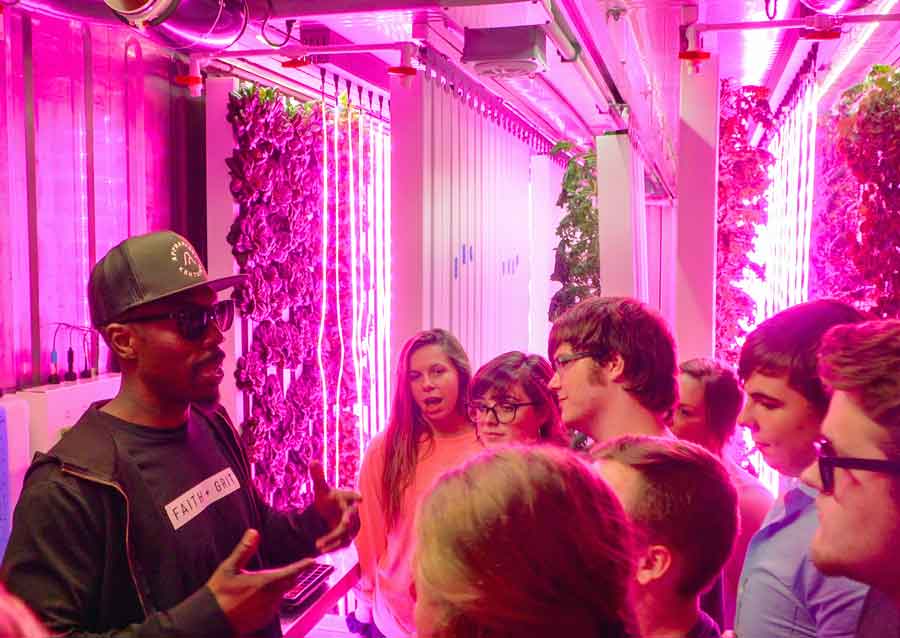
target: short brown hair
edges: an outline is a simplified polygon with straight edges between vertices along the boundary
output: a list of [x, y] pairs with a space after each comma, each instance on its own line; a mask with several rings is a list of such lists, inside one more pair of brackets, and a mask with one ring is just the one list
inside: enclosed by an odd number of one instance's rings
[[769, 376], [787, 375], [789, 386], [804, 396], [823, 417], [826, 412], [830, 398], [817, 373], [816, 352], [822, 337], [827, 330], [836, 325], [857, 323], [866, 319], [861, 312], [848, 304], [834, 299], [821, 299], [792, 306], [768, 318], [749, 334], [741, 350], [738, 369], [739, 378], [745, 383], [756, 372]]
[[696, 358], [683, 362], [679, 367], [681, 372], [690, 376], [702, 384], [704, 408], [707, 423], [712, 434], [723, 444], [731, 438], [736, 428], [737, 419], [742, 407], [743, 393], [739, 382], [733, 370], [720, 362], [705, 358]]
[[818, 370], [823, 381], [831, 388], [849, 393], [868, 417], [888, 430], [891, 440], [891, 449], [882, 450], [891, 458], [900, 458], [900, 320], [892, 319], [865, 322], [858, 324], [833, 327], [824, 337], [818, 355]]
[[651, 543], [666, 545], [682, 557], [685, 568], [677, 592], [686, 597], [696, 596], [712, 583], [722, 570], [731, 555], [739, 523], [737, 492], [725, 468], [717, 458], [701, 446], [685, 441], [656, 437], [627, 435], [591, 451], [594, 459], [617, 462], [636, 470], [642, 478], [642, 487], [634, 502], [626, 506], [631, 519]]
[[674, 406], [677, 396], [677, 371], [674, 339], [664, 319], [644, 304], [634, 299], [623, 297], [593, 297], [580, 302], [557, 319], [550, 332], [548, 347], [551, 360], [560, 345], [567, 342], [574, 350], [595, 353], [593, 359], [602, 366], [619, 354], [624, 362], [625, 388], [641, 405], [654, 414], [664, 414]]

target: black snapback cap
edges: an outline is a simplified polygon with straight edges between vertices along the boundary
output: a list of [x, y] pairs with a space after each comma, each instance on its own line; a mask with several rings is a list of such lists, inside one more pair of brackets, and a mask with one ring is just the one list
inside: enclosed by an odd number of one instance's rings
[[210, 280], [206, 271], [194, 248], [187, 239], [172, 231], [161, 231], [129, 238], [112, 248], [92, 269], [88, 285], [88, 297], [92, 323], [96, 328], [108, 324], [132, 308], [198, 287], [205, 286], [218, 291], [237, 285], [246, 279], [246, 275], [239, 274]]

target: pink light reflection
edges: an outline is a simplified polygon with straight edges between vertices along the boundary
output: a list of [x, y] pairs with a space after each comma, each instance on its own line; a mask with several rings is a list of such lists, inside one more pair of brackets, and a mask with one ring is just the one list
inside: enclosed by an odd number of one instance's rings
[[[817, 100], [826, 94], [831, 87], [842, 75], [848, 66], [865, 45], [881, 23], [869, 23], [857, 27], [851, 31], [849, 36], [845, 34], [844, 38], [851, 37], [852, 43], [847, 49], [841, 48], [831, 62], [830, 67], [819, 85]], [[900, 0], [883, 0], [869, 11], [873, 14], [884, 15], [890, 13], [900, 5]]]
[[323, 346], [325, 327], [327, 316], [327, 276], [328, 254], [328, 191], [329, 187], [328, 170], [328, 140], [327, 107], [323, 99], [322, 109], [323, 161], [322, 159], [323, 183], [322, 255], [321, 267], [322, 271], [322, 300], [317, 349], [317, 356], [322, 392], [322, 416], [323, 448], [322, 459], [325, 476], [328, 476], [327, 433], [328, 427], [328, 395], [327, 378], [323, 358]]
[[335, 484], [338, 484], [339, 474], [340, 450], [340, 429], [342, 412], [340, 399], [343, 379], [345, 351], [345, 344], [342, 321], [340, 277], [340, 186], [338, 181], [340, 174], [340, 155], [339, 150], [340, 136], [339, 121], [341, 109], [340, 97], [337, 96], [334, 113], [334, 157], [335, 173], [334, 196], [335, 229], [334, 238], [335, 253], [334, 264], [336, 318], [339, 341], [339, 362], [334, 405], [335, 419]]

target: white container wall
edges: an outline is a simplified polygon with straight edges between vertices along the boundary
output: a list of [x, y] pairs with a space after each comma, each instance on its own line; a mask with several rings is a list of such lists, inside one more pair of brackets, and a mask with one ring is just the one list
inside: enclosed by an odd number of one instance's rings
[[[395, 124], [392, 136], [394, 281], [393, 362], [406, 339], [418, 330], [434, 327], [446, 328], [459, 337], [475, 367], [508, 350], [528, 350], [533, 341], [529, 326], [538, 318], [546, 322], [547, 296], [531, 296], [532, 254], [545, 252], [539, 277], [546, 277], [546, 259], [551, 261], [556, 236], [542, 225], [540, 239], [534, 238], [532, 215], [559, 215], [554, 206], [548, 207], [560, 185], [546, 183], [553, 171], [543, 171], [543, 194], [537, 210], [532, 195], [531, 160], [537, 149], [545, 153], [550, 145], [503, 109], [496, 99], [463, 79], [454, 69], [434, 64], [413, 78], [392, 82], [391, 117]], [[545, 344], [538, 352], [545, 355]]]

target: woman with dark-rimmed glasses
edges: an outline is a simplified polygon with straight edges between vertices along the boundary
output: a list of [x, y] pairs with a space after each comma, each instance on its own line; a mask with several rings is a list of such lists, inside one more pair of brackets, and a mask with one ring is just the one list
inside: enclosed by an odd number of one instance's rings
[[561, 420], [556, 396], [546, 385], [554, 374], [550, 364], [542, 357], [517, 351], [512, 351], [497, 356], [479, 369], [469, 386], [468, 417], [475, 425], [479, 440], [487, 447], [516, 443], [527, 444], [542, 443], [567, 444], [567, 438]]

